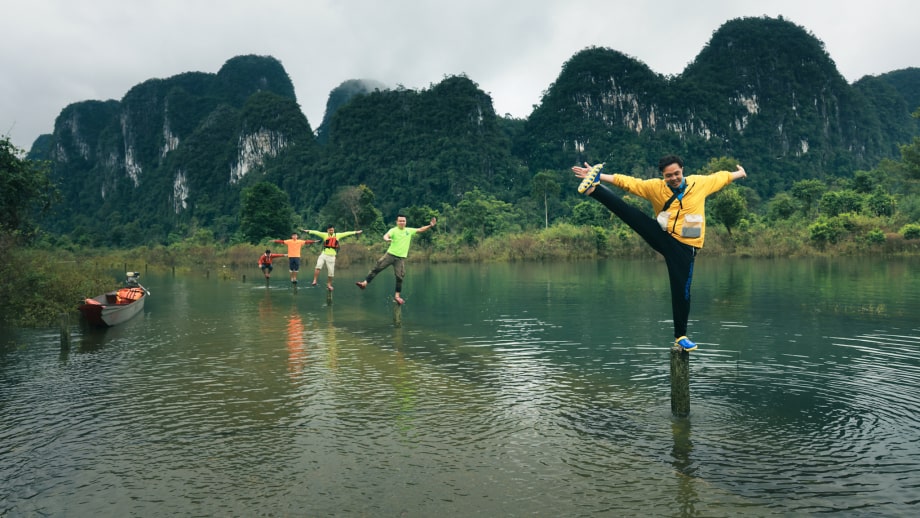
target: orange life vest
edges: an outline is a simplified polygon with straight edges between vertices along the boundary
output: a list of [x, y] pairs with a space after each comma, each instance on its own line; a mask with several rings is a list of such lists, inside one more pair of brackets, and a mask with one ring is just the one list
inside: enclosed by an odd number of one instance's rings
[[117, 292], [116, 304], [127, 304], [135, 301], [140, 299], [144, 295], [144, 290], [140, 288], [120, 288]]

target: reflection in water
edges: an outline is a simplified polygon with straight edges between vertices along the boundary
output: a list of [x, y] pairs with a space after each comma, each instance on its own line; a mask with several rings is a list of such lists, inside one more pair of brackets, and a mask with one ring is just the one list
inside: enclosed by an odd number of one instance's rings
[[154, 294], [144, 316], [101, 334], [74, 332], [75, 349], [60, 359], [58, 330], [23, 330], [0, 343], [0, 515], [477, 515], [663, 515], [667, 516], [796, 515], [841, 511], [883, 516], [912, 514], [920, 485], [920, 416], [920, 360], [913, 352], [920, 308], [920, 266], [910, 261], [737, 261], [708, 258], [696, 273], [692, 331], [703, 345], [691, 355], [691, 413], [687, 419], [673, 419], [669, 402], [670, 312], [661, 290], [659, 262], [621, 260], [595, 263], [413, 266], [411, 304], [394, 308], [388, 298], [342, 290], [333, 309], [323, 290], [263, 287], [197, 277], [147, 277]]
[[691, 420], [676, 417], [672, 422], [673, 445], [672, 454], [672, 462], [677, 474], [675, 478], [676, 484], [676, 493], [679, 515], [684, 516], [696, 516], [695, 503], [699, 501], [699, 497], [697, 489], [698, 481], [694, 479], [696, 470], [692, 458]]
[[305, 327], [302, 319], [299, 314], [294, 313], [289, 315], [286, 328], [287, 332], [288, 369], [294, 379], [302, 372], [307, 358], [305, 331]]
[[[338, 351], [339, 347], [333, 311], [331, 304], [326, 313], [327, 321], [326, 331], [322, 341], [325, 345], [326, 349], [327, 360], [326, 364], [331, 372], [335, 372], [338, 367]], [[331, 292], [329, 292], [331, 297]]]

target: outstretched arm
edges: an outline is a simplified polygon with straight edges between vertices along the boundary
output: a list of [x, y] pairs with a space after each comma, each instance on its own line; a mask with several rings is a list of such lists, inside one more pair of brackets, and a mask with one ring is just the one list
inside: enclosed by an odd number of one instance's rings
[[729, 174], [731, 174], [732, 182], [739, 179], [746, 178], [747, 174], [743, 167], [738, 163], [737, 169]]
[[428, 225], [418, 228], [417, 232], [419, 233], [424, 232], [431, 229], [431, 228], [435, 226], [437, 221], [436, 218], [432, 217], [430, 221], [429, 225]]

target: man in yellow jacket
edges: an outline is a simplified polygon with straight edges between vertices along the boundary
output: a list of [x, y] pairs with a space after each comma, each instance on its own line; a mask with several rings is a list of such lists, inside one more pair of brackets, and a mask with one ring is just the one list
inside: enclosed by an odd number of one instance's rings
[[[746, 171], [739, 165], [734, 172], [721, 171], [708, 175], [683, 176], [683, 161], [673, 154], [660, 158], [658, 166], [663, 178], [643, 180], [620, 174], [601, 174], [603, 164], [572, 167], [576, 177], [582, 179], [577, 191], [597, 199], [634, 230], [654, 249], [664, 257], [669, 272], [675, 339], [675, 344], [685, 350], [697, 349], [697, 345], [686, 336], [690, 305], [690, 291], [695, 255], [703, 246], [705, 234], [705, 199], [734, 181], [746, 177]], [[601, 185], [602, 180], [626, 191], [646, 199], [652, 203], [656, 218], [649, 217], [639, 209], [628, 204], [607, 187]]]

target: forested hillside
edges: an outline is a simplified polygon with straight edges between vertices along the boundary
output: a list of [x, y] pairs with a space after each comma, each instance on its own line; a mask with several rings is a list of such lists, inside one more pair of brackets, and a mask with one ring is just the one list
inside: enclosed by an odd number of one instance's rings
[[349, 218], [339, 225], [380, 226], [402, 209], [444, 213], [463, 204], [485, 203], [505, 207], [520, 229], [542, 226], [554, 221], [579, 221], [570, 166], [581, 161], [606, 162], [608, 170], [650, 176], [659, 155], [681, 153], [690, 171], [702, 170], [713, 158], [730, 157], [741, 161], [750, 173], [748, 197], [768, 200], [812, 179], [828, 184], [874, 168], [883, 160], [900, 158], [901, 148], [919, 135], [918, 120], [910, 116], [920, 103], [920, 69], [913, 68], [846, 83], [820, 41], [803, 28], [780, 18], [748, 18], [727, 21], [679, 76], [663, 77], [636, 59], [607, 48], [587, 48], [570, 58], [527, 120], [497, 117], [490, 98], [470, 77], [451, 76], [425, 90], [389, 89], [371, 80], [347, 81], [330, 93], [327, 111], [316, 135], [299, 108], [293, 86], [280, 62], [268, 56], [238, 56], [227, 61], [217, 74], [190, 72], [138, 84], [119, 101], [85, 101], [64, 107], [51, 134], [37, 139], [29, 157], [49, 159], [63, 199], [43, 221], [43, 227], [78, 244], [113, 246], [172, 242], [204, 229], [221, 242], [259, 239], [240, 232], [240, 199], [248, 189], [269, 184], [281, 190], [296, 215], [291, 223], [317, 227], [332, 219]]

